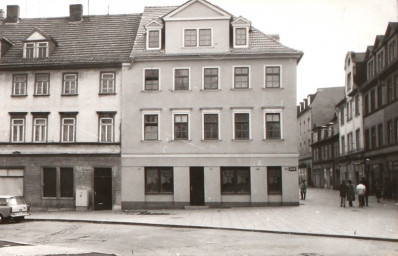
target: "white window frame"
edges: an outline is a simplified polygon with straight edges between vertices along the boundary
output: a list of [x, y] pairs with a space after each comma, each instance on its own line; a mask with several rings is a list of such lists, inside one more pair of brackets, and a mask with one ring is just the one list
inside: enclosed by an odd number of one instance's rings
[[[46, 56], [43, 58], [48, 58], [49, 56], [49, 45], [47, 41], [43, 41], [33, 42], [27, 41], [29, 42], [24, 42], [23, 49], [23, 58], [25, 58], [26, 60], [27, 56], [27, 44], [33, 44], [33, 59], [35, 58], [39, 58], [39, 44], [46, 44]], [[28, 59], [32, 59], [30, 58], [28, 58]]]
[[[33, 128], [32, 141], [35, 142], [47, 142], [47, 138], [48, 122], [48, 118], [46, 117], [33, 116]], [[36, 140], [36, 131], [38, 128], [40, 132], [40, 136], [41, 140]], [[42, 124], [36, 124], [37, 119], [38, 120], [43, 120], [45, 121], [44, 125]], [[44, 131], [40, 128], [44, 127]]]
[[[100, 94], [115, 94], [116, 92], [116, 73], [112, 71], [103, 71], [105, 72], [100, 72]], [[105, 75], [109, 75], [111, 74], [113, 75], [112, 84], [112, 88], [111, 92], [108, 91], [104, 92], [104, 88], [103, 83], [104, 80], [103, 76]], [[77, 91], [77, 85], [76, 87], [76, 93]], [[77, 84], [77, 80], [76, 78], [76, 82]]]
[[[214, 43], [213, 36], [213, 28], [207, 27], [204, 27], [200, 28], [184, 28], [182, 32], [182, 38], [183, 48], [200, 48], [209, 47], [213, 47]], [[187, 30], [196, 30], [196, 46], [186, 46], [185, 43], [185, 31]], [[210, 30], [211, 39], [210, 41], [210, 45], [206, 46], [201, 46], [200, 43], [200, 34], [199, 30]]]
[[[27, 91], [28, 75], [26, 74], [13, 74], [12, 87], [12, 95], [15, 96], [25, 96], [27, 95]], [[24, 93], [20, 93], [16, 94], [16, 84], [17, 82], [15, 80], [17, 76], [23, 76], [25, 77], [25, 81], [23, 85], [21, 86], [19, 83], [21, 83], [22, 82], [18, 82], [18, 85], [19, 90], [17, 91], [21, 92], [23, 89]]]
[[[232, 66], [232, 89], [235, 90], [244, 90], [251, 89], [251, 66], [249, 65], [239, 65], [235, 66]], [[235, 88], [235, 68], [248, 68], [248, 74], [249, 78], [248, 79], [248, 87], [246, 88]]]
[[[202, 140], [207, 141], [217, 141], [221, 140], [221, 115], [220, 113], [221, 111], [217, 109], [205, 109], [207, 110], [202, 110]], [[218, 116], [218, 138], [216, 139], [205, 139], [204, 134], [205, 136], [205, 123], [204, 116], [207, 114], [217, 114]]]
[[[388, 65], [389, 65], [396, 59], [397, 55], [397, 37], [393, 37], [388, 43], [387, 51], [387, 55]], [[393, 49], [393, 53], [391, 57], [390, 53], [391, 49]]]
[[[144, 68], [143, 71], [143, 84], [142, 91], [150, 92], [153, 91], [160, 91], [161, 89], [161, 69], [156, 67], [147, 67], [149, 68]], [[158, 78], [158, 90], [146, 90], [145, 85], [145, 74], [146, 70], [158, 70], [159, 77]], [[174, 75], [173, 77], [173, 82], [174, 80]]]
[[[191, 89], [191, 68], [189, 67], [175, 67], [177, 68], [173, 68], [173, 91], [190, 91]], [[186, 90], [176, 90], [175, 87], [175, 71], [181, 69], [188, 69], [189, 74], [188, 75], [188, 89]]]
[[[368, 80], [372, 79], [375, 75], [375, 69], [377, 64], [374, 57], [373, 57], [369, 59], [367, 63], [367, 74]], [[373, 65], [370, 65], [371, 64]]]
[[[276, 89], [283, 88], [282, 71], [282, 65], [280, 64], [271, 65], [267, 64], [268, 65], [264, 65], [264, 79], [263, 88], [266, 89]], [[279, 75], [279, 80], [280, 86], [278, 87], [267, 87], [266, 85], [267, 79], [266, 81], [267, 76], [266, 71], [267, 67], [279, 67], [280, 72]]]
[[[377, 72], [375, 73], [380, 73], [386, 66], [386, 58], [384, 48], [382, 49], [378, 52], [377, 51], [376, 58], [376, 70]], [[380, 64], [379, 60], [379, 56], [382, 56], [382, 61]]]
[[[78, 93], [78, 73], [63, 73], [63, 79], [62, 83], [63, 83], [62, 91], [62, 95], [77, 95]], [[76, 83], [75, 88], [75, 92], [73, 93], [66, 93], [66, 83], [65, 76], [69, 76], [67, 75], [74, 75], [76, 77], [75, 82]]]
[[[39, 96], [49, 95], [50, 93], [50, 73], [36, 73], [35, 76], [34, 94], [34, 95]], [[47, 75], [48, 77], [47, 83], [46, 85], [46, 89], [47, 93], [38, 93], [38, 76], [41, 75]], [[44, 88], [43, 84], [42, 87], [43, 88]], [[40, 82], [42, 82], [41, 80]], [[43, 89], [42, 91], [44, 91]]]
[[[142, 113], [142, 118], [141, 116], [142, 122], [142, 133], [141, 140], [144, 141], [159, 141], [161, 140], [160, 135], [161, 125], [160, 127], [161, 121], [160, 123], [161, 118], [160, 114], [160, 110], [143, 110]], [[156, 140], [146, 140], [145, 137], [145, 116], [147, 115], [157, 115], [158, 117], [158, 139]]]
[[[220, 74], [221, 70], [219, 66], [204, 66], [206, 67], [202, 67], [202, 90], [210, 91], [214, 91], [221, 90], [221, 84], [220, 80], [221, 76]], [[218, 69], [218, 84], [217, 89], [207, 89], [203, 86], [205, 86], [205, 69]]]
[[[112, 143], [114, 142], [115, 134], [114, 135], [115, 130], [114, 128], [115, 122], [114, 115], [110, 115], [100, 114], [99, 117], [99, 139], [98, 137], [99, 142], [104, 143]], [[102, 135], [105, 131], [105, 135], [107, 134], [108, 128], [110, 125], [111, 132], [111, 136], [110, 141], [103, 141], [102, 139]], [[109, 119], [113, 122], [109, 125], [110, 124], [103, 124], [102, 121], [104, 119]], [[105, 129], [105, 130], [103, 129], [104, 127]]]
[[[61, 116], [61, 142], [64, 143], [72, 143], [76, 141], [76, 123], [77, 119], [76, 116]], [[73, 131], [73, 137], [72, 141], [64, 141], [64, 121], [68, 119], [71, 120], [73, 120], [72, 133]], [[68, 130], [70, 134], [70, 130], [68, 128]]]
[[[172, 113], [172, 121], [171, 119], [172, 125], [172, 140], [175, 141], [190, 141], [191, 139], [191, 110], [173, 110]], [[188, 115], [188, 138], [187, 140], [179, 139], [175, 139], [174, 128], [175, 122], [174, 124], [175, 116], [176, 115]]]
[[[10, 140], [11, 142], [16, 143], [21, 143], [25, 142], [25, 126], [26, 122], [25, 117], [13, 117], [12, 115], [11, 120], [11, 131], [10, 136], [11, 134]], [[14, 140], [14, 127], [17, 127], [17, 140]], [[14, 121], [22, 121], [22, 124], [14, 124]], [[22, 132], [22, 135], [19, 133]], [[22, 127], [22, 129], [19, 128]], [[18, 139], [21, 138], [20, 140]]]
[[[249, 46], [249, 27], [247, 26], [234, 26], [233, 29], [233, 47], [236, 48], [248, 48]], [[246, 44], [244, 45], [237, 45], [236, 42], [236, 29], [245, 29], [246, 31]]]
[[[162, 29], [158, 28], [160, 29], [147, 29], [146, 34], [146, 49], [149, 50], [160, 50], [162, 47]], [[158, 31], [159, 33], [159, 46], [157, 47], [149, 47], [149, 38], [150, 32], [154, 32], [152, 31]]]
[[[284, 139], [283, 126], [283, 109], [281, 108], [267, 108], [263, 109], [263, 136], [264, 140], [271, 140], [269, 141], [276, 140], [282, 140]], [[272, 138], [268, 139], [266, 136], [267, 130], [266, 124], [267, 124], [266, 118], [266, 114], [279, 114], [280, 116], [280, 139], [276, 139]]]
[[[232, 114], [232, 130], [233, 140], [236, 141], [245, 141], [252, 140], [252, 120], [251, 109], [233, 109]], [[245, 113], [249, 114], [249, 138], [247, 139], [236, 139], [235, 134], [235, 114], [247, 114]]]

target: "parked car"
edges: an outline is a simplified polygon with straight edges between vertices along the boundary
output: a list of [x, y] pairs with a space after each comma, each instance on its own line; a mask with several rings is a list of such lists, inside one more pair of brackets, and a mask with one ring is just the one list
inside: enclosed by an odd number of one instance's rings
[[18, 222], [22, 220], [27, 216], [29, 215], [30, 207], [31, 206], [27, 205], [23, 197], [22, 196], [0, 195], [0, 222], [3, 222], [9, 220], [14, 220]]

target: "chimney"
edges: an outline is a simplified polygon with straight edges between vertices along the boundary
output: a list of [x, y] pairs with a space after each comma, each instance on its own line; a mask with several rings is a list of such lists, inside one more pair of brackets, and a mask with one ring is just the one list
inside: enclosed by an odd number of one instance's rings
[[82, 20], [83, 12], [83, 5], [81, 4], [73, 4], [75, 5], [70, 5], [70, 21], [80, 21]]
[[7, 5], [7, 14], [6, 21], [9, 23], [17, 23], [19, 18], [20, 9], [18, 5]]
[[4, 18], [4, 10], [2, 9], [0, 9], [0, 20], [3, 20]]

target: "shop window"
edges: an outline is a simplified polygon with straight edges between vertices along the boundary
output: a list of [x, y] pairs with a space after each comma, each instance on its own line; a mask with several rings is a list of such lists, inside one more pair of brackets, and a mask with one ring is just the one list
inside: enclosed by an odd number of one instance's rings
[[268, 194], [282, 194], [282, 178], [281, 167], [269, 167], [267, 168]]
[[145, 190], [146, 194], [172, 194], [173, 192], [173, 168], [171, 167], [146, 167], [145, 170]]

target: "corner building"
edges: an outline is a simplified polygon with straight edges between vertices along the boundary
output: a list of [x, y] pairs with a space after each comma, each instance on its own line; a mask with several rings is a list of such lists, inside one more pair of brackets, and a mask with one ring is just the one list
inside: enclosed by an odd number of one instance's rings
[[303, 53], [282, 45], [278, 37], [267, 35], [253, 27], [250, 21], [242, 17], [235, 17], [224, 10], [203, 0], [193, 0], [176, 7], [148, 7], [144, 10], [131, 54], [132, 64], [123, 66], [122, 79], [124, 84], [122, 97], [121, 198], [122, 209], [153, 207], [182, 207], [192, 205], [219, 206], [235, 206], [298, 205], [298, 165], [296, 106], [296, 67]]

